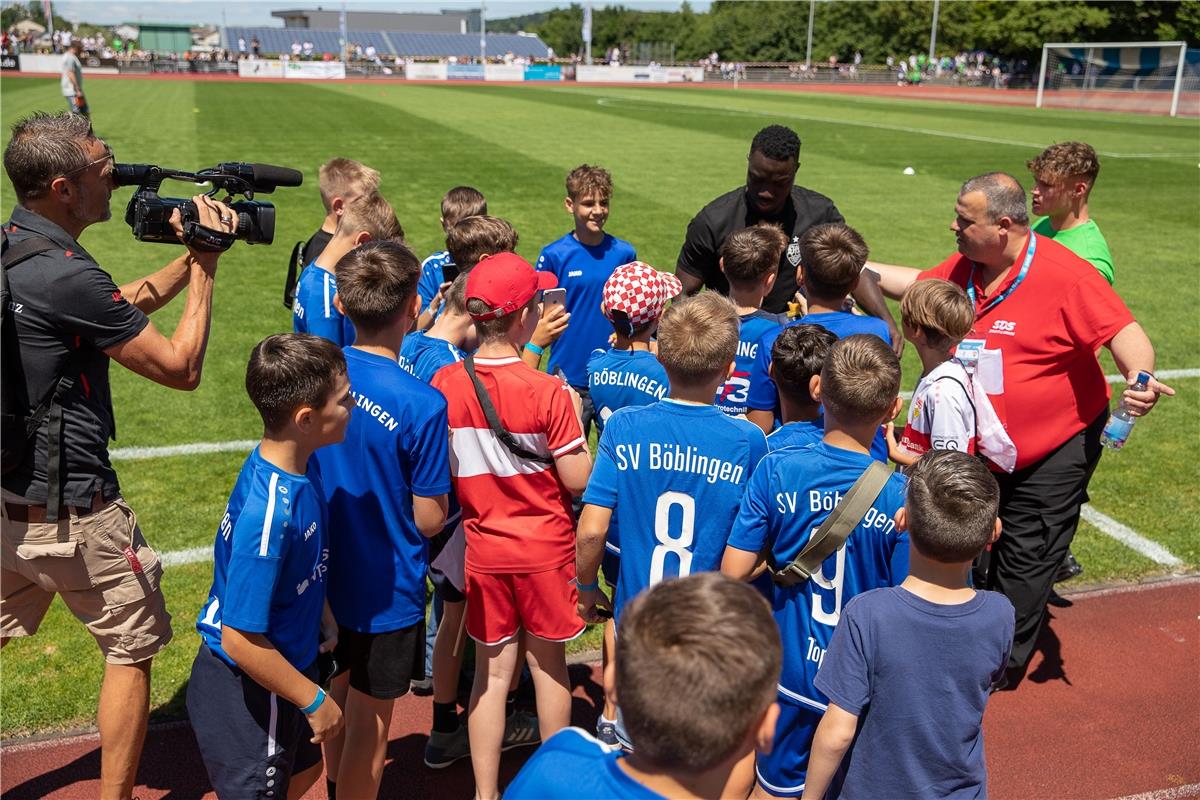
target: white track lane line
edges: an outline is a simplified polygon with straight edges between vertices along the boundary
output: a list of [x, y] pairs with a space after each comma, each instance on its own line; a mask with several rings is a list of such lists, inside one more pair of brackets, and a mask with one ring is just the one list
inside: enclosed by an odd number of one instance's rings
[[1200, 783], [1186, 785], [1160, 789], [1134, 795], [1127, 795], [1114, 800], [1181, 800], [1185, 798], [1200, 797]]

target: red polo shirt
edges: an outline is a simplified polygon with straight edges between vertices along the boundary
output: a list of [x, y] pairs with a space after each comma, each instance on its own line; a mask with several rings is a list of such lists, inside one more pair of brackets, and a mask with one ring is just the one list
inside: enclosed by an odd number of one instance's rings
[[[1024, 280], [1003, 301], [983, 311], [991, 297], [984, 298], [980, 274], [975, 274], [976, 321], [969, 338], [985, 339], [987, 348], [1002, 351], [1004, 378], [1004, 402], [996, 408], [1017, 448], [1017, 470], [1039, 461], [1095, 420], [1108, 406], [1110, 390], [1094, 351], [1135, 319], [1118, 295], [1091, 264], [1049, 238], [1038, 237], [1035, 254]], [[939, 265], [921, 274], [920, 278], [944, 278], [966, 289], [972, 279], [973, 263], [958, 252]], [[1000, 296], [1016, 280], [1027, 249], [1023, 245], [1017, 262], [993, 296]]]

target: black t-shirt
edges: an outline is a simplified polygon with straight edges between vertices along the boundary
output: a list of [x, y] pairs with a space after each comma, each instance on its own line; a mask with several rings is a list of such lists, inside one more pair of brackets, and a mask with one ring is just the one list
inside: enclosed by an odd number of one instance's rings
[[777, 313], [787, 311], [787, 304], [797, 290], [795, 271], [800, 262], [799, 240], [810, 227], [824, 223], [843, 223], [844, 219], [830, 199], [820, 194], [799, 186], [793, 186], [790, 197], [780, 212], [773, 217], [763, 216], [747, 202], [745, 187], [740, 187], [717, 198], [704, 207], [689, 223], [685, 240], [678, 257], [676, 269], [701, 279], [706, 287], [728, 295], [729, 285], [719, 266], [719, 250], [726, 237], [734, 231], [750, 227], [763, 220], [779, 224], [790, 237], [789, 245], [781, 257], [779, 272], [773, 290], [764, 300], [763, 309]]
[[[31, 407], [40, 403], [56, 382], [73, 348], [84, 349], [83, 369], [71, 391], [63, 398], [63, 432], [61, 456], [64, 465], [63, 504], [87, 505], [98, 490], [109, 500], [119, 494], [118, 480], [108, 458], [107, 442], [116, 436], [109, 377], [109, 358], [103, 350], [135, 337], [149, 324], [147, 315], [123, 298], [113, 280], [75, 240], [56, 224], [17, 205], [6, 228], [11, 246], [37, 233], [62, 247], [30, 258], [8, 270], [27, 394]], [[47, 420], [36, 435], [36, 445], [19, 468], [3, 477], [3, 487], [38, 505], [46, 503]]]
[[302, 251], [303, 265], [307, 266], [315, 261], [331, 240], [333, 234], [322, 229], [319, 229], [305, 244]]

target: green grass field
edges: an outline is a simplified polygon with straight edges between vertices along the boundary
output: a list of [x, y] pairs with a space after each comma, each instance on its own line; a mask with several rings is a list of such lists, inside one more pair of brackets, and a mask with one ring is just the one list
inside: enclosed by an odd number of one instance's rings
[[[419, 256], [443, 248], [437, 206], [446, 188], [472, 184], [487, 194], [491, 213], [511, 220], [521, 235], [520, 253], [530, 259], [571, 225], [562, 205], [564, 176], [580, 162], [599, 163], [613, 172], [616, 188], [608, 229], [635, 244], [642, 260], [671, 269], [689, 220], [707, 201], [744, 181], [746, 151], [755, 131], [776, 121], [796, 127], [803, 140], [799, 183], [833, 197], [848, 221], [863, 233], [876, 260], [930, 267], [955, 249], [948, 229], [958, 185], [972, 174], [1001, 169], [1026, 178], [1025, 161], [1051, 142], [1083, 138], [1101, 151], [1103, 170], [1091, 204], [1115, 255], [1118, 290], [1154, 339], [1160, 370], [1200, 368], [1200, 169], [1200, 125], [1195, 121], [743, 90], [327, 84], [254, 84], [94, 79], [87, 86], [97, 132], [110, 142], [119, 160], [194, 169], [232, 160], [275, 163], [303, 170], [307, 185], [275, 193], [279, 224], [273, 247], [236, 246], [220, 263], [204, 383], [194, 394], [169, 391], [116, 368], [112, 372], [121, 448], [257, 439], [258, 419], [241, 386], [251, 345], [292, 325], [280, 299], [285, 262], [293, 242], [308, 237], [324, 216], [316, 186], [317, 166], [335, 154], [361, 159], [383, 172], [383, 187]], [[1092, 506], [1168, 549], [1190, 570], [1200, 565], [1195, 447], [1200, 438], [1197, 378], [1172, 381], [1179, 393], [1138, 426], [1124, 452], [1105, 456], [1091, 485]], [[2, 658], [0, 737], [91, 724], [102, 664], [91, 638], [57, 601], [38, 636], [10, 644]], [[222, 454], [117, 462], [123, 488], [152, 544], [162, 552], [208, 545], [244, 454]], [[211, 564], [168, 568], [164, 582], [177, 638], [154, 663], [153, 705], [158, 715], [182, 714], [182, 691], [197, 642], [192, 625], [211, 578]], [[136, 242], [121, 220], [130, 188], [113, 197], [114, 221], [88, 229], [82, 243], [121, 283], [167, 263], [177, 249]], [[1165, 569], [1084, 523], [1074, 545], [1090, 581], [1143, 578]], [[56, 79], [5, 79], [2, 85], [4, 138], [14, 120], [37, 109], [57, 111], [63, 105]], [[904, 389], [912, 389], [920, 370], [914, 352], [904, 357]], [[182, 300], [153, 318], [160, 329], [171, 331]], [[15, 199], [7, 178], [0, 186], [0, 211], [6, 219]], [[174, 183], [163, 194], [186, 197], [190, 187]], [[575, 646], [596, 646], [595, 634]]]

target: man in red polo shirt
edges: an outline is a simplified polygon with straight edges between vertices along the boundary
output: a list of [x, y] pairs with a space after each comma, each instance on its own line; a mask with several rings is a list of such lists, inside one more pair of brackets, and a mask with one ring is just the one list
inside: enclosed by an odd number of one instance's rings
[[[968, 180], [959, 192], [952, 227], [959, 251], [929, 271], [876, 264], [884, 293], [897, 298], [917, 278], [944, 278], [964, 288], [976, 306], [976, 323], [959, 353], [970, 362], [978, 352], [981, 378], [991, 362], [999, 365], [1003, 374], [987, 376], [996, 390], [1002, 389], [997, 408], [1017, 449], [1016, 469], [1010, 474], [999, 473], [1003, 534], [992, 549], [985, 574], [975, 576], [986, 588], [1003, 592], [1016, 608], [1016, 625], [1009, 665], [1009, 683], [1020, 679], [1032, 654], [1056, 572], [1074, 536], [1088, 483], [1101, 454], [1100, 434], [1107, 416], [1110, 390], [1095, 354], [1100, 345], [1109, 348], [1120, 372], [1133, 384], [1139, 371], [1153, 372], [1155, 356], [1152, 344], [1127, 307], [1095, 268], [1055, 241], [1031, 234], [1024, 191], [1018, 181], [1006, 173], [989, 173]], [[1144, 393], [1127, 389], [1121, 397], [1134, 416], [1148, 413], [1161, 394], [1174, 395], [1171, 388], [1153, 379]]]

